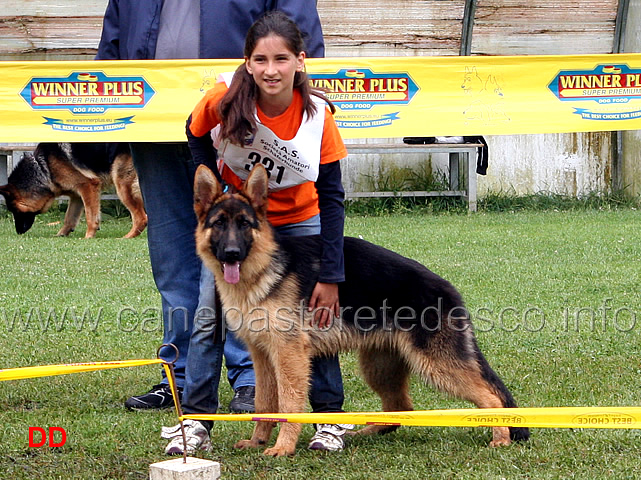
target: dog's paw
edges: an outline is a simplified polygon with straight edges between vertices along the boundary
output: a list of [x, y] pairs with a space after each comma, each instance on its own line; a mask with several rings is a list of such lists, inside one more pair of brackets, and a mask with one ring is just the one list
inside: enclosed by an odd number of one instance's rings
[[492, 447], [496, 447], [507, 446], [511, 444], [510, 434], [509, 432], [509, 428], [503, 427], [496, 427], [492, 429], [493, 431], [493, 438], [489, 445]]
[[286, 448], [274, 446], [274, 447], [264, 450], [263, 454], [267, 456], [277, 457], [288, 456], [293, 456], [295, 452], [295, 448]]
[[234, 448], [241, 449], [260, 448], [261, 444], [252, 440], [242, 440], [237, 442], [234, 446]]
[[511, 444], [511, 440], [507, 439], [508, 440], [502, 439], [500, 440], [494, 440], [490, 442], [489, 446], [492, 447], [501, 447], [508, 446]]

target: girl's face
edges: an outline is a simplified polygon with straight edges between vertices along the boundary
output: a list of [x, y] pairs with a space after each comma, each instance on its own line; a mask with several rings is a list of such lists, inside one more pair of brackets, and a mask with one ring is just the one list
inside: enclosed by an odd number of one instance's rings
[[296, 54], [289, 50], [283, 38], [275, 34], [259, 39], [250, 57], [245, 59], [245, 65], [248, 72], [254, 79], [259, 89], [259, 104], [265, 113], [270, 114], [262, 107], [268, 105], [272, 107], [278, 106], [282, 108], [281, 112], [275, 111], [276, 115], [282, 113], [291, 103], [293, 96], [293, 85], [295, 73], [304, 69], [305, 52]]

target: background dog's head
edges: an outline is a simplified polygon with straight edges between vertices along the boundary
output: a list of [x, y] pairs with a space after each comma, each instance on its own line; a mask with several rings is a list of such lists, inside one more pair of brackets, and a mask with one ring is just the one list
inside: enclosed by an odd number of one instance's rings
[[35, 155], [27, 153], [21, 159], [10, 174], [7, 184], [0, 186], [0, 193], [4, 196], [7, 208], [13, 215], [15, 223], [16, 233], [21, 234], [27, 232], [33, 224], [37, 214], [47, 211], [55, 199], [55, 195], [49, 187], [50, 180], [48, 170]]
[[240, 192], [225, 190], [208, 167], [202, 165], [197, 168], [194, 186], [194, 207], [198, 220], [196, 239], [198, 252], [207, 267], [215, 273], [221, 271], [226, 283], [239, 283], [241, 266], [251, 252], [257, 232], [261, 231], [267, 221], [266, 217], [268, 189], [268, 178], [266, 170], [260, 165], [254, 167]]

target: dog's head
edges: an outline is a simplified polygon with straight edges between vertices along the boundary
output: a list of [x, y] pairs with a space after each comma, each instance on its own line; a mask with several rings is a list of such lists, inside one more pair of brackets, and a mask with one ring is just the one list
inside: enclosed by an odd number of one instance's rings
[[0, 186], [0, 194], [2, 194], [5, 199], [7, 209], [13, 214], [17, 234], [22, 234], [28, 231], [35, 221], [36, 213], [27, 211], [25, 212], [21, 211], [25, 204], [21, 199], [20, 192], [15, 187], [10, 184]]
[[37, 214], [46, 212], [54, 201], [55, 195], [49, 187], [48, 179], [35, 157], [30, 154], [25, 154], [15, 167], [9, 176], [7, 184], [0, 186], [0, 193], [4, 196], [7, 208], [13, 215], [15, 223], [16, 233], [22, 234], [28, 231], [33, 224]]
[[196, 238], [197, 250], [205, 265], [216, 274], [222, 274], [224, 281], [232, 284], [239, 283], [241, 276], [241, 267], [251, 254], [257, 250], [254, 246], [257, 237], [269, 230], [266, 217], [268, 189], [268, 178], [266, 170], [261, 165], [255, 166], [239, 192], [231, 189], [225, 190], [208, 167], [202, 165], [197, 168], [194, 186], [194, 207], [198, 220]]

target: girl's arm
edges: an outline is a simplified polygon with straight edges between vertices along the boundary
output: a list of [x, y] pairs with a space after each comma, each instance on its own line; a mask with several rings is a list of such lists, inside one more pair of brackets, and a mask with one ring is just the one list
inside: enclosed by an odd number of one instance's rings
[[319, 278], [319, 282], [328, 283], [337, 283], [345, 280], [344, 273], [343, 243], [344, 227], [344, 199], [345, 195], [341, 176], [340, 161], [320, 165], [319, 175], [316, 183], [319, 199], [319, 203], [321, 227], [321, 234], [323, 245], [323, 254], [321, 260], [321, 266]]
[[315, 287], [309, 302], [309, 308], [316, 311], [314, 320], [319, 328], [323, 329], [330, 326], [334, 316], [338, 317], [340, 313], [340, 308], [337, 283], [345, 280], [344, 273], [343, 239], [344, 221], [344, 190], [342, 184], [340, 166], [339, 161], [321, 164], [316, 186], [318, 192], [321, 224], [321, 238], [323, 244], [319, 280]]
[[217, 166], [217, 151], [214, 147], [213, 140], [210, 133], [208, 133], [200, 137], [195, 136], [191, 131], [190, 127], [192, 119], [191, 114], [186, 123], [186, 132], [188, 144], [193, 158], [196, 165], [204, 164], [212, 170], [219, 182], [224, 183]]

